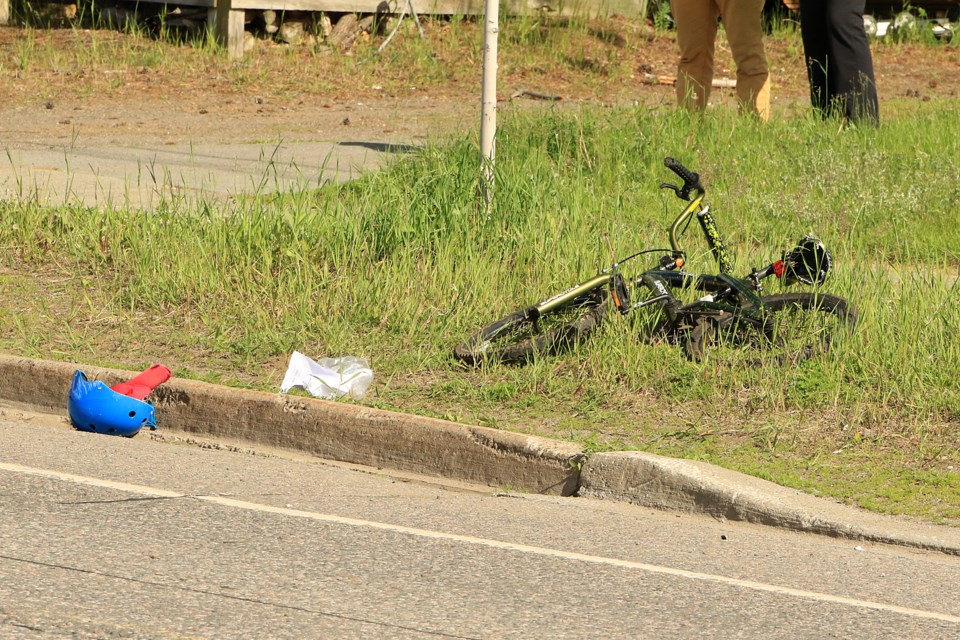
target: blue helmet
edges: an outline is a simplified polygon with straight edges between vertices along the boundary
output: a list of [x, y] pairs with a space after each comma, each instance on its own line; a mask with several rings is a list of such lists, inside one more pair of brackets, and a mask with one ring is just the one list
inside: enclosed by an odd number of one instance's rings
[[129, 437], [136, 435], [142, 427], [146, 426], [153, 430], [156, 429], [155, 411], [152, 404], [122, 394], [112, 390], [101, 381], [89, 381], [83, 371], [77, 370], [74, 375], [70, 389], [68, 406], [70, 418], [74, 426], [80, 430]]

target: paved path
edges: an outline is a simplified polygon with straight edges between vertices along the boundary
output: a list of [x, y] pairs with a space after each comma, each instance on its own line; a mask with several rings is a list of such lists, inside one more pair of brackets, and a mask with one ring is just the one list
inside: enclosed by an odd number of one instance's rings
[[314, 188], [327, 182], [348, 180], [381, 166], [386, 160], [472, 123], [476, 105], [424, 96], [324, 103], [265, 98], [209, 96], [200, 101], [189, 95], [180, 100], [169, 98], [145, 103], [134, 96], [122, 101], [64, 98], [44, 105], [28, 100], [0, 105], [0, 199], [19, 198], [38, 199], [45, 204], [79, 203], [90, 206], [153, 208], [165, 199], [223, 199], [245, 193]]
[[19, 144], [15, 147], [0, 147], [0, 198], [37, 199], [46, 204], [80, 203], [86, 206], [153, 208], [166, 199], [185, 199], [189, 201], [225, 198], [243, 193], [264, 193], [314, 188], [331, 181], [342, 181], [358, 177], [362, 172], [377, 168], [387, 157], [413, 149], [409, 145], [359, 141], [309, 141], [262, 143], [178, 143], [173, 145], [126, 147], [85, 146], [70, 144]]

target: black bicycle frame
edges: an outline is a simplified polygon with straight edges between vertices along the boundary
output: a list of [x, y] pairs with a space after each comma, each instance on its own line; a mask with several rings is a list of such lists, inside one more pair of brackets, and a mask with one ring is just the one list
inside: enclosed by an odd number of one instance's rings
[[[644, 285], [654, 295], [635, 306], [640, 307], [660, 303], [673, 322], [680, 316], [716, 315], [725, 312], [746, 318], [758, 324], [763, 322], [763, 302], [757, 291], [748, 280], [741, 279], [722, 273], [716, 275], [696, 274], [673, 270], [651, 270], [646, 272], [635, 281], [635, 286]], [[701, 290], [708, 294], [693, 302], [684, 305], [671, 293], [674, 288]], [[745, 307], [739, 300], [747, 301], [749, 305]], [[727, 301], [736, 296], [739, 302]]]

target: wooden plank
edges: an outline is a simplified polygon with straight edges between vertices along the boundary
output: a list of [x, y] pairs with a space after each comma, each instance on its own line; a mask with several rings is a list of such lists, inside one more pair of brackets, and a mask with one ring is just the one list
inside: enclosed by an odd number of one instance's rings
[[[178, 0], [175, 4], [176, 6], [180, 6], [203, 7], [213, 9], [215, 8], [217, 3], [216, 0]], [[160, 4], [168, 4], [166, 3], [174, 4], [168, 0], [146, 0], [144, 1]]]
[[0, 25], [4, 25], [9, 23], [10, 17], [10, 0], [0, 0]]
[[144, 2], [149, 2], [155, 4], [172, 4], [171, 9], [175, 6], [179, 6], [200, 7], [212, 9], [216, 8], [217, 0], [178, 0], [174, 3], [169, 0], [138, 0]]
[[229, 58], [234, 59], [243, 57], [244, 25], [244, 11], [234, 7], [231, 0], [217, 0], [216, 8], [211, 12], [215, 18], [214, 32], [218, 42], [226, 48]]

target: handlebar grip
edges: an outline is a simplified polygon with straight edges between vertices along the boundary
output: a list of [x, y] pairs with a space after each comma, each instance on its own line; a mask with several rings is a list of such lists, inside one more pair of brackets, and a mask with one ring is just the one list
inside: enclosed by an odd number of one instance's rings
[[691, 171], [685, 167], [678, 161], [670, 156], [664, 159], [664, 165], [684, 180], [686, 186], [701, 190], [700, 179], [699, 174]]

